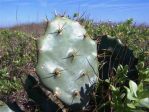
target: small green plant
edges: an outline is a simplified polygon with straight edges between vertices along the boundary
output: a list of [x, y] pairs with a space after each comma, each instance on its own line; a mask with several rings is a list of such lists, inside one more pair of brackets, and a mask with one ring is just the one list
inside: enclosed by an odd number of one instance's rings
[[7, 68], [4, 68], [0, 70], [0, 93], [2, 94], [11, 93], [12, 91], [16, 91], [20, 89], [22, 86], [20, 85], [21, 83], [22, 82], [15, 77], [17, 76], [12, 77], [12, 79], [9, 75], [8, 70]]
[[145, 108], [149, 109], [149, 93], [148, 95], [149, 91], [148, 89], [143, 87], [143, 83], [141, 83], [138, 85], [134, 82], [130, 80], [129, 83], [129, 88], [127, 87], [125, 87], [127, 91], [127, 98], [129, 101], [129, 103], [127, 103], [127, 106], [133, 110], [133, 109], [135, 110], [136, 108], [136, 110], [140, 108], [138, 107], [142, 107], [139, 109], [144, 108]]
[[126, 75], [128, 71], [128, 67], [127, 66], [123, 68], [121, 65], [117, 68], [116, 73], [118, 75], [114, 77], [116, 78], [110, 78], [110, 81], [106, 81], [106, 82], [109, 86], [109, 95], [111, 92], [111, 98], [109, 102], [111, 106], [112, 110], [113, 111], [118, 112], [122, 110], [125, 112], [139, 111], [146, 112], [149, 108], [149, 90], [148, 86], [146, 86], [143, 80], [137, 85], [134, 81], [130, 80], [129, 79], [129, 84], [127, 88], [125, 85], [123, 85], [126, 80], [128, 80]]
[[26, 74], [31, 70], [25, 68], [31, 68], [36, 62], [36, 50], [35, 41], [25, 34], [20, 32], [14, 31], [4, 30], [0, 30], [0, 46], [1, 44], [0, 51], [0, 94], [9, 94], [22, 88], [21, 79], [22, 76]]

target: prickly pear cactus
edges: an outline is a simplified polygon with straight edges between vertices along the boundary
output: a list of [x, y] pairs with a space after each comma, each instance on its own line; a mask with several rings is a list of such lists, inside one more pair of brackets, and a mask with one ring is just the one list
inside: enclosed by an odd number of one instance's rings
[[0, 102], [0, 112], [15, 112], [11, 110], [6, 104], [1, 101]]
[[86, 36], [86, 32], [84, 28], [77, 22], [64, 17], [56, 17], [54, 20], [49, 23], [47, 30], [44, 36], [39, 39], [38, 44], [39, 52], [38, 63], [36, 68], [39, 76], [44, 86], [50, 90], [62, 101], [66, 104], [70, 106], [75, 105], [82, 107], [88, 102], [88, 93], [89, 89], [97, 80], [98, 67], [97, 54], [97, 46], [95, 42], [90, 38]]
[[129, 66], [129, 70], [127, 74], [129, 80], [130, 79], [134, 81], [136, 81], [138, 78], [138, 72], [135, 66], [137, 65], [138, 61], [138, 60], [133, 54], [133, 50], [130, 49], [121, 42], [121, 40], [114, 37], [112, 37], [108, 35], [103, 35], [105, 36], [100, 37], [100, 41], [97, 45], [98, 57], [98, 61], [101, 62], [101, 61], [105, 62], [105, 63], [102, 68], [102, 69], [99, 70], [99, 78], [104, 79], [104, 80], [109, 78], [109, 73], [112, 73], [109, 71], [113, 69], [111, 68], [117, 68], [119, 64], [123, 65], [123, 66], [127, 65]]

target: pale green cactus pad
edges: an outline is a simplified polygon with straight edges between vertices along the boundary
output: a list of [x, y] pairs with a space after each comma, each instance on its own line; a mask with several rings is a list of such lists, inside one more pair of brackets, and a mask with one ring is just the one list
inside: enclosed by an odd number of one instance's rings
[[4, 103], [0, 101], [0, 112], [15, 112], [13, 111]]
[[97, 46], [95, 42], [90, 38], [86, 36], [86, 32], [83, 26], [82, 26], [76, 21], [74, 21], [64, 17], [56, 17], [54, 20], [49, 23], [47, 30], [44, 36], [39, 39], [38, 43], [39, 55], [38, 64], [36, 68], [39, 76], [44, 86], [48, 88], [50, 90], [62, 101], [66, 104], [70, 106], [74, 104], [77, 104], [83, 106], [88, 102], [88, 96], [87, 92], [89, 91], [88, 88], [90, 88], [97, 80], [98, 67], [97, 54]]

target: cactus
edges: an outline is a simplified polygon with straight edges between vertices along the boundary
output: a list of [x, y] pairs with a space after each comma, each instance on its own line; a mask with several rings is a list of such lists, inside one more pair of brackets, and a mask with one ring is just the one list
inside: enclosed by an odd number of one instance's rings
[[101, 37], [100, 41], [97, 45], [98, 53], [98, 61], [100, 61], [101, 63], [101, 61], [105, 62], [105, 63], [102, 68], [102, 69], [99, 70], [99, 77], [104, 80], [107, 79], [108, 79], [110, 71], [113, 69], [111, 68], [117, 68], [119, 64], [124, 65], [122, 66], [128, 65], [129, 70], [127, 74], [129, 80], [130, 79], [136, 81], [138, 78], [138, 72], [135, 66], [137, 65], [138, 61], [138, 60], [133, 54], [133, 50], [130, 49], [121, 42], [121, 40], [114, 37], [112, 37], [108, 35], [105, 35]]
[[39, 52], [38, 63], [36, 69], [40, 79], [42, 83], [47, 89], [52, 91], [54, 94], [56, 96], [63, 102], [67, 105], [72, 107], [74, 106], [78, 108], [81, 108], [85, 106], [89, 100], [88, 93], [89, 90], [92, 86], [97, 80], [98, 69], [97, 52], [97, 46], [96, 42], [86, 35], [86, 32], [84, 28], [76, 21], [71, 20], [65, 17], [61, 17], [57, 16], [54, 20], [50, 22], [47, 28], [45, 35], [38, 40], [38, 46]]
[[[115, 38], [117, 37], [112, 37], [108, 35], [105, 35], [100, 37], [100, 35], [97, 39], [98, 41], [97, 45], [98, 61], [103, 63], [104, 64], [100, 67], [99, 68], [99, 78], [103, 80], [106, 80], [104, 83], [104, 81], [97, 87], [96, 94], [98, 95], [96, 98], [96, 102], [98, 105], [102, 105], [106, 103], [104, 102], [111, 102], [111, 101], [110, 97], [114, 97], [113, 96], [105, 95], [105, 94], [109, 93], [110, 89], [110, 84], [114, 84], [115, 86], [120, 87], [121, 92], [126, 90], [122, 87], [127, 86], [128, 86], [128, 82], [130, 79], [136, 82], [137, 82], [138, 78], [138, 72], [135, 66], [136, 66], [137, 62], [137, 58], [133, 55], [133, 51], [131, 50], [120, 41], [122, 40]], [[120, 75], [115, 73], [117, 72], [113, 69], [116, 69], [120, 66], [118, 65], [126, 66], [124, 65], [128, 65], [128, 71], [126, 75], [126, 76], [122, 76], [123, 74]], [[108, 103], [106, 105], [101, 107], [99, 111], [103, 112], [104, 111], [106, 112], [111, 111], [111, 105], [112, 104]], [[123, 82], [118, 80], [112, 82], [112, 80], [113, 76], [115, 78], [122, 77], [126, 77], [127, 76], [127, 77]], [[106, 79], [110, 79], [108, 81], [111, 81], [109, 85]], [[104, 96], [106, 97], [103, 97]]]
[[14, 112], [14, 111], [10, 109], [7, 105], [0, 100], [0, 112]]
[[6, 105], [4, 106], [0, 106], [0, 112], [14, 112]]

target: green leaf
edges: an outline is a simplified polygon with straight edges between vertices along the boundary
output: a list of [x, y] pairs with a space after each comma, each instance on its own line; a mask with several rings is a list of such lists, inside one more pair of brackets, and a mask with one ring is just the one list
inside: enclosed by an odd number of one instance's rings
[[149, 78], [147, 78], [143, 81], [148, 82], [149, 82]]
[[128, 104], [127, 105], [127, 106], [133, 109], [135, 109], [136, 108], [134, 104], [130, 103]]
[[125, 87], [124, 87], [127, 91], [127, 99], [132, 100], [137, 100], [137, 99], [133, 97], [133, 94], [129, 88]]
[[139, 102], [139, 106], [141, 107], [145, 107], [149, 109], [149, 98], [142, 98], [144, 99], [140, 99]]
[[113, 91], [117, 91], [117, 88], [115, 86], [111, 85], [110, 86], [111, 90]]
[[130, 92], [136, 97], [137, 97], [137, 93], [136, 95], [137, 92], [137, 88], [138, 89], [137, 85], [134, 81], [130, 80], [129, 82]]
[[143, 83], [141, 82], [138, 86], [138, 96], [139, 94], [139, 93], [143, 92], [144, 88], [143, 87]]

